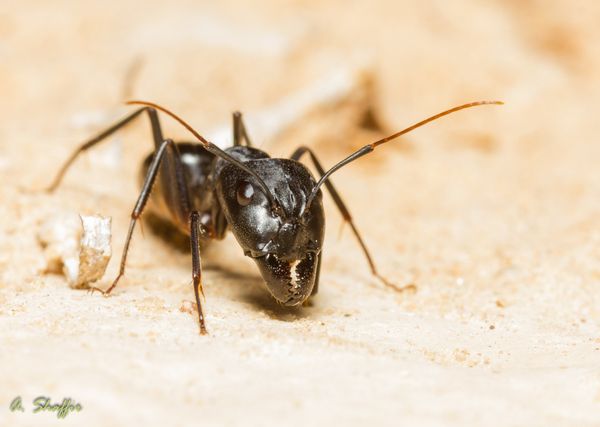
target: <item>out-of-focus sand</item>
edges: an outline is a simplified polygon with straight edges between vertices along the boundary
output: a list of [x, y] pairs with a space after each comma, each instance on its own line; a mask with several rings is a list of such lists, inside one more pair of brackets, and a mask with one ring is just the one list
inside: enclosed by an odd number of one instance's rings
[[[598, 137], [600, 54], [600, 4], [553, 1], [355, 2], [255, 1], [252, 5], [140, 2], [11, 2], [0, 13], [0, 425], [322, 425], [599, 426], [600, 422], [600, 148]], [[334, 181], [350, 207], [382, 272], [400, 284], [416, 284], [418, 292], [399, 295], [386, 290], [372, 277], [348, 227], [338, 239], [341, 218], [326, 195], [328, 225], [320, 292], [312, 307], [287, 312], [268, 297], [256, 270], [231, 238], [207, 250], [204, 277], [209, 337], [199, 336], [195, 317], [179, 311], [182, 301], [194, 299], [190, 281], [190, 257], [149, 232], [135, 234], [125, 278], [110, 299], [70, 289], [62, 277], [42, 275], [43, 257], [35, 236], [40, 223], [55, 212], [96, 212], [113, 217], [114, 257], [102, 287], [114, 276], [137, 189], [137, 165], [151, 146], [147, 124], [136, 124], [79, 162], [54, 196], [25, 191], [45, 186], [75, 145], [127, 111], [121, 104], [124, 94], [164, 103], [205, 132], [229, 121], [234, 108], [251, 115], [354, 60], [373, 65], [376, 112], [388, 131], [396, 130], [452, 105], [478, 99], [503, 99], [507, 105], [462, 112], [407, 136], [336, 174]], [[384, 133], [361, 128], [358, 123], [313, 132], [310, 122], [261, 145], [277, 156], [288, 156], [300, 143], [313, 146], [327, 166]], [[79, 401], [85, 409], [60, 421], [51, 413], [31, 414], [31, 400], [40, 395]], [[132, 88], [124, 88], [126, 72], [138, 58], [143, 64]], [[20, 394], [27, 413], [9, 413], [8, 404]], [[187, 136], [178, 126], [165, 119], [168, 135]], [[337, 123], [335, 110], [312, 119]]]

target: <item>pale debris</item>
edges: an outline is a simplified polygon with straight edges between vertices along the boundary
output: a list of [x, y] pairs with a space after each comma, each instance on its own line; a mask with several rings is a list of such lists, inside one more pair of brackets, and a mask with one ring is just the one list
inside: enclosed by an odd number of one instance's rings
[[79, 273], [76, 280], [70, 283], [74, 288], [88, 287], [88, 284], [97, 281], [103, 276], [111, 256], [111, 218], [98, 215], [94, 216], [90, 216], [80, 215], [83, 229], [83, 234], [80, 241], [79, 260]]
[[78, 222], [76, 215], [62, 214], [55, 215], [42, 224], [37, 237], [44, 249], [46, 264], [45, 272], [63, 274], [67, 279], [71, 288], [88, 288], [89, 284], [98, 280], [103, 276], [111, 256], [111, 219], [97, 215], [80, 215]]
[[46, 264], [45, 273], [63, 274], [68, 278], [77, 277], [79, 260], [78, 253], [79, 241], [81, 237], [81, 226], [75, 214], [58, 213], [46, 219], [39, 229], [37, 234], [37, 238], [39, 242], [44, 249], [44, 255], [46, 259]]

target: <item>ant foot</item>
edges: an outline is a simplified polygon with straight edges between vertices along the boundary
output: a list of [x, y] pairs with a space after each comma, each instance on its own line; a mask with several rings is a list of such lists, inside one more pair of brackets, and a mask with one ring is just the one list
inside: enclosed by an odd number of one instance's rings
[[110, 294], [108, 292], [104, 291], [104, 290], [97, 287], [90, 287], [88, 291], [91, 295], [92, 294], [96, 291], [100, 292], [104, 297], [106, 297]]
[[414, 283], [410, 283], [404, 286], [399, 286], [393, 283], [382, 276], [376, 273], [376, 277], [387, 287], [391, 289], [396, 292], [400, 293], [409, 292], [414, 293], [417, 291], [417, 287]]

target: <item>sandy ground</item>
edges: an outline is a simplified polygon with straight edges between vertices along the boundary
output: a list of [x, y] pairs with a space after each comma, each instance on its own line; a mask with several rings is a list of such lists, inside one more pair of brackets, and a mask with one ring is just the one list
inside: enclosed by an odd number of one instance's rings
[[[438, 1], [322, 2], [261, 0], [252, 4], [183, 2], [173, 5], [125, 0], [101, 2], [4, 2], [0, 16], [0, 425], [295, 425], [600, 426], [600, 145], [597, 137], [600, 87], [599, 5], [593, 2], [493, 1]], [[45, 259], [35, 236], [43, 220], [60, 213], [99, 213], [113, 217], [115, 256], [100, 286], [107, 286], [114, 275], [136, 193], [138, 164], [151, 146], [147, 124], [136, 124], [78, 162], [55, 195], [34, 192], [49, 182], [59, 165], [77, 144], [128, 110], [120, 103], [129, 96], [157, 101], [174, 109], [204, 133], [228, 123], [235, 108], [251, 116], [356, 61], [367, 66], [373, 73], [372, 107], [384, 129], [368, 129], [331, 108], [260, 144], [277, 156], [287, 156], [301, 143], [314, 147], [328, 166], [358, 147], [442, 109], [471, 100], [500, 98], [507, 105], [463, 112], [421, 129], [337, 173], [334, 180], [348, 203], [383, 274], [400, 284], [415, 284], [417, 293], [388, 292], [372, 276], [347, 226], [340, 237], [341, 218], [326, 195], [328, 222], [320, 291], [312, 306], [289, 311], [278, 306], [268, 295], [257, 272], [231, 238], [205, 252], [206, 313], [210, 336], [199, 336], [195, 317], [178, 309], [192, 298], [189, 255], [148, 231], [135, 233], [126, 276], [110, 299], [70, 289], [62, 276], [42, 274]], [[59, 420], [53, 412], [32, 414], [32, 400], [47, 395], [56, 404], [68, 396], [84, 408]], [[165, 119], [167, 134], [184, 138], [185, 131]], [[9, 412], [9, 404], [21, 395], [25, 412]]]

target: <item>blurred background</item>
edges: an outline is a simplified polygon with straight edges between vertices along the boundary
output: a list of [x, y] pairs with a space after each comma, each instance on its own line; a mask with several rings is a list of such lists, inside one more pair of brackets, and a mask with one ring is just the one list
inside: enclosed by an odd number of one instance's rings
[[[129, 425], [135, 422], [178, 425], [299, 424], [523, 425], [598, 425], [600, 421], [600, 146], [597, 139], [600, 86], [599, 5], [591, 1], [363, 1], [142, 2], [5, 1], [0, 10], [0, 304], [0, 377], [0, 425]], [[231, 238], [208, 249], [205, 261], [206, 314], [210, 337], [198, 337], [195, 317], [179, 310], [183, 300], [193, 300], [189, 256], [148, 231], [134, 235], [127, 275], [110, 299], [70, 289], [61, 276], [44, 274], [44, 256], [36, 235], [45, 219], [68, 212], [99, 213], [113, 217], [113, 258], [102, 288], [113, 278], [138, 188], [138, 165], [152, 147], [148, 123], [143, 118], [77, 162], [55, 195], [39, 193], [78, 144], [130, 111], [122, 102], [136, 98], [161, 103], [186, 119], [200, 132], [226, 147], [232, 111], [244, 112], [253, 141], [276, 157], [288, 157], [298, 145], [310, 145], [329, 166], [364, 145], [456, 104], [485, 99], [501, 99], [506, 105], [459, 112], [388, 144], [333, 177], [383, 274], [402, 286], [413, 285], [417, 292], [392, 293], [371, 276], [361, 251], [326, 194], [327, 230], [320, 293], [312, 306], [288, 312], [271, 301], [257, 273]], [[10, 413], [7, 405], [19, 394], [27, 405], [38, 395], [75, 398], [85, 409], [60, 421], [52, 414]], [[177, 139], [190, 139], [183, 128], [164, 118], [164, 133]]]

